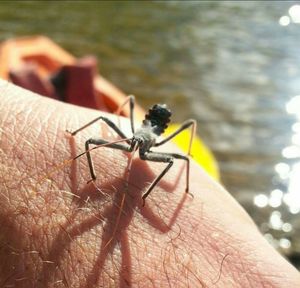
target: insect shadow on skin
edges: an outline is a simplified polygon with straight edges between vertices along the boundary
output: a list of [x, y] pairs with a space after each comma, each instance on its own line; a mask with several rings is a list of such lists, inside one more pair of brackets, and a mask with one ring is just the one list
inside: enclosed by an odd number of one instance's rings
[[[56, 267], [64, 259], [65, 253], [76, 239], [88, 231], [96, 229], [101, 224], [102, 235], [99, 233], [98, 237], [101, 241], [99, 250], [100, 252], [93, 264], [93, 268], [88, 272], [85, 282], [81, 287], [98, 287], [98, 282], [105, 264], [106, 259], [110, 258], [113, 254], [114, 250], [118, 247], [121, 252], [121, 262], [119, 265], [119, 287], [126, 287], [131, 286], [132, 278], [130, 244], [128, 238], [127, 229], [131, 222], [138, 206], [140, 206], [140, 201], [139, 192], [143, 187], [138, 188], [130, 184], [134, 179], [129, 179], [128, 189], [122, 192], [122, 187], [124, 187], [124, 183], [123, 179], [114, 179], [109, 185], [116, 187], [117, 192], [113, 194], [113, 199], [97, 213], [84, 218], [85, 220], [78, 223], [76, 220], [82, 210], [76, 208], [71, 216], [70, 214], [64, 224], [60, 226], [60, 230], [56, 236], [50, 248], [49, 254], [44, 258], [53, 263], [53, 266], [46, 263], [43, 264], [43, 268], [40, 274], [43, 280], [45, 286], [55, 281], [54, 276], [56, 271]], [[182, 198], [178, 204], [167, 224], [162, 218], [158, 216], [146, 205], [140, 212], [150, 225], [162, 233], [168, 233], [171, 229], [186, 199], [187, 194], [184, 193]], [[106, 200], [102, 194], [98, 193], [93, 185], [89, 183], [88, 187], [89, 193], [98, 195], [98, 197], [90, 197], [89, 202], [93, 201], [102, 203]], [[73, 201], [81, 208], [88, 204], [86, 201], [76, 196]], [[133, 164], [138, 170], [140, 161], [136, 159]], [[122, 216], [118, 222], [116, 217], [120, 212], [121, 208]], [[149, 178], [153, 175], [149, 169]], [[71, 286], [66, 283], [66, 287]]]
[[[106, 205], [101, 205], [101, 201], [107, 201], [106, 193], [100, 193], [93, 180], [84, 188], [84, 191], [71, 191], [75, 194], [73, 203], [78, 207], [67, 219], [64, 224], [60, 225], [60, 230], [57, 234], [51, 246], [50, 251], [46, 258], [50, 262], [55, 264], [49, 266], [49, 263], [45, 263], [41, 272], [44, 281], [44, 285], [53, 283], [57, 266], [62, 261], [66, 251], [75, 239], [79, 237], [88, 231], [96, 229], [99, 224], [102, 225], [102, 233], [99, 237], [101, 240], [99, 251], [100, 251], [93, 264], [93, 268], [87, 273], [87, 277], [85, 283], [80, 287], [93, 287], [97, 285], [106, 260], [110, 254], [112, 256], [115, 249], [119, 244], [121, 253], [121, 262], [119, 272], [119, 279], [120, 287], [127, 287], [131, 285], [131, 266], [130, 247], [128, 238], [127, 229], [131, 222], [135, 211], [138, 207], [141, 215], [147, 219], [149, 224], [162, 233], [166, 233], [171, 230], [182, 207], [186, 199], [187, 193], [183, 193], [182, 198], [174, 210], [172, 215], [167, 224], [147, 206], [141, 207], [140, 194], [146, 187], [147, 181], [143, 183], [138, 183], [145, 186], [135, 185], [136, 179], [132, 178], [134, 174], [129, 172], [127, 181], [123, 181], [126, 176], [126, 170], [123, 177], [111, 179], [107, 185], [111, 187], [115, 187], [116, 191]], [[88, 216], [78, 224], [77, 218], [82, 208], [93, 201], [103, 208], [98, 213]], [[70, 137], [70, 143], [72, 155], [71, 168], [71, 174], [72, 190], [76, 185], [77, 177], [76, 160], [78, 156], [74, 156], [76, 151], [74, 137]], [[144, 179], [152, 180], [154, 175], [149, 167], [145, 166], [145, 163], [139, 159], [133, 159], [132, 167], [137, 171], [141, 169], [144, 171]], [[176, 182], [175, 185], [168, 185], [167, 189], [171, 192], [176, 188]], [[99, 147], [95, 146], [79, 155], [83, 155]], [[108, 145], [112, 143], [102, 143]], [[166, 183], [161, 182], [162, 186]], [[68, 287], [68, 283], [64, 284]]]

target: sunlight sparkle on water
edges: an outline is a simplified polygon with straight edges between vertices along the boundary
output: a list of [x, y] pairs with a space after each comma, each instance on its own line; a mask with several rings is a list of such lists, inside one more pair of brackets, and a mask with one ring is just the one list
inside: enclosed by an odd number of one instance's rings
[[294, 123], [292, 126], [292, 131], [296, 133], [300, 133], [300, 122], [296, 122], [298, 123]]
[[291, 213], [295, 214], [300, 212], [300, 162], [294, 164], [290, 173], [290, 180], [288, 189], [288, 193], [283, 198], [285, 203], [289, 206], [290, 210]]
[[281, 230], [283, 223], [282, 219], [281, 218], [281, 213], [278, 211], [273, 211], [270, 217], [269, 221], [271, 228], [275, 229], [276, 230]]
[[300, 157], [300, 147], [293, 145], [294, 146], [289, 146], [283, 149], [282, 152], [283, 157], [287, 158], [288, 159], [296, 158]]
[[282, 226], [283, 233], [284, 232], [286, 232], [287, 233], [292, 231], [293, 227], [290, 223], [284, 223]]
[[300, 147], [300, 134], [294, 134], [292, 137], [292, 143], [296, 145], [299, 145]]
[[294, 97], [286, 104], [286, 109], [289, 114], [295, 114], [300, 120], [300, 108], [299, 110], [300, 104], [300, 95], [298, 95]]
[[283, 194], [282, 190], [276, 189], [272, 191], [270, 195], [269, 201], [269, 205], [274, 208], [276, 208], [280, 206], [282, 202]]
[[288, 164], [284, 163], [279, 163], [275, 165], [275, 171], [277, 172], [281, 179], [285, 179], [288, 178], [290, 170], [290, 166]]
[[284, 195], [283, 200], [288, 207], [289, 205], [289, 209], [290, 213], [295, 214], [299, 213], [300, 211], [299, 203], [296, 202], [299, 202], [299, 196], [291, 193], [288, 193]]
[[280, 17], [279, 22], [280, 25], [282, 26], [286, 26], [290, 24], [290, 17], [285, 15], [285, 16]]
[[289, 10], [289, 14], [291, 18], [294, 23], [300, 23], [300, 5], [295, 5], [291, 6]]
[[262, 208], [267, 206], [268, 204], [268, 197], [264, 194], [260, 194], [255, 196], [253, 202], [254, 200], [254, 204], [258, 207]]
[[287, 249], [291, 247], [291, 243], [290, 240], [286, 239], [287, 238], [283, 238], [279, 240], [279, 246], [284, 249]]

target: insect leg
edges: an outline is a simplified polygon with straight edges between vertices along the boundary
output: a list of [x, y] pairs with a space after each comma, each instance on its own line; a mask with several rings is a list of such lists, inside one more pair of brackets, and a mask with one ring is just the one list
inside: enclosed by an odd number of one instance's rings
[[192, 134], [190, 138], [188, 153], [189, 156], [190, 154], [190, 152], [192, 143], [196, 128], [196, 122], [194, 119], [190, 119], [190, 120], [185, 121], [178, 129], [168, 136], [163, 140], [155, 144], [155, 147], [159, 146], [167, 142], [173, 138], [184, 130], [190, 127], [192, 127]]
[[109, 144], [109, 141], [108, 141], [101, 139], [90, 138], [90, 139], [85, 142], [85, 146], [88, 163], [91, 177], [93, 182], [95, 179], [96, 181], [96, 176], [94, 170], [94, 168], [90, 152], [89, 145], [98, 145], [107, 144], [106, 147], [117, 149], [129, 152], [132, 152], [133, 148], [133, 146], [125, 146], [127, 145], [113, 143]]
[[165, 168], [153, 181], [147, 190], [142, 196], [143, 204], [142, 203], [143, 207], [145, 204], [145, 200], [150, 193], [157, 184], [161, 179], [168, 171], [172, 166], [173, 164], [173, 157], [170, 155], [163, 153], [145, 152], [147, 153], [140, 153], [140, 157], [142, 160], [146, 160], [150, 161], [159, 162], [168, 163], [168, 164]]
[[120, 115], [121, 112], [125, 105], [129, 102], [130, 114], [130, 118], [131, 130], [134, 135], [135, 130], [134, 125], [134, 115], [135, 97], [133, 95], [129, 95], [126, 99], [123, 104], [119, 106], [119, 107], [115, 113], [115, 114]]
[[146, 198], [161, 179], [168, 171], [172, 166], [173, 164], [173, 159], [181, 159], [186, 161], [187, 162], [186, 175], [186, 193], [190, 192], [189, 191], [189, 171], [190, 161], [188, 157], [187, 156], [176, 153], [163, 153], [155, 152], [157, 153], [151, 152], [147, 152], [149, 153], [141, 154], [140, 156], [142, 160], [145, 160], [159, 162], [164, 162], [169, 163], [166, 167], [155, 179], [147, 190], [143, 195], [142, 197], [143, 201], [143, 207], [145, 204], [145, 200]]
[[189, 157], [181, 154], [175, 153], [170, 153], [170, 155], [176, 159], [178, 159], [185, 160], [186, 162], [186, 188], [185, 192], [188, 193], [189, 193], [189, 182], [190, 166], [190, 161]]
[[[118, 128], [116, 124], [106, 117], [102, 116], [100, 116], [96, 118], [78, 129], [72, 132], [69, 133], [73, 136], [74, 136], [79, 132], [91, 125], [97, 121], [101, 120], [103, 121], [111, 128], [122, 138], [127, 138], [127, 136]], [[129, 144], [130, 144], [130, 141], [127, 140], [126, 142]]]

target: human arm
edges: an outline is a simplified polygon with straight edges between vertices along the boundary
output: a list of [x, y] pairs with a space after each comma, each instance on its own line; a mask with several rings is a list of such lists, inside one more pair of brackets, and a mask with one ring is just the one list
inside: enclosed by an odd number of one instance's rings
[[[151, 193], [146, 201], [146, 206], [142, 207], [141, 196], [147, 185], [162, 169], [161, 164], [150, 164], [135, 158], [130, 172], [128, 189], [123, 185], [128, 159], [126, 153], [99, 148], [93, 155], [98, 178], [97, 185], [102, 192], [85, 183], [90, 177], [85, 157], [69, 163], [61, 169], [52, 169], [59, 163], [83, 151], [85, 140], [96, 134], [107, 139], [112, 136], [108, 128], [101, 123], [81, 132], [72, 139], [65, 133], [65, 129], [74, 130], [99, 115], [98, 111], [72, 106], [38, 96], [5, 82], [0, 82], [0, 151], [1, 155], [0, 180], [0, 198], [1, 202], [0, 219], [0, 287], [129, 287], [239, 287], [300, 287], [299, 273], [265, 241], [248, 215], [223, 187], [214, 181], [195, 163], [191, 163], [190, 191], [194, 197], [185, 194], [184, 163], [177, 161], [160, 184]], [[130, 132], [129, 122], [122, 119], [122, 126]], [[177, 151], [173, 145], [165, 144], [167, 151]]]

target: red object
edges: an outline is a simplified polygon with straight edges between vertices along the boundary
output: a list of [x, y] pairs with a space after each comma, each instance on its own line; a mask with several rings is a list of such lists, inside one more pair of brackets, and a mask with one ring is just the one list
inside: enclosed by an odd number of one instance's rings
[[[16, 84], [24, 88], [48, 97], [61, 100], [70, 103], [86, 107], [99, 109], [105, 111], [114, 112], [124, 101], [127, 96], [106, 79], [97, 73], [97, 60], [91, 56], [78, 60], [49, 39], [43, 36], [36, 36], [13, 39], [2, 42], [0, 48], [0, 77]], [[140, 107], [136, 106], [135, 113], [138, 118], [143, 119], [144, 113]], [[122, 115], [128, 116], [129, 110], [126, 106]]]
[[63, 66], [57, 74], [53, 77], [52, 82], [54, 85], [58, 94], [63, 101], [77, 105], [90, 108], [97, 108], [103, 111], [110, 111], [106, 105], [103, 101], [103, 97], [102, 93], [99, 93], [98, 102], [96, 100], [96, 92], [94, 86], [94, 79], [97, 74], [97, 60], [94, 56], [89, 56], [79, 60], [75, 63], [71, 65], [67, 65]]
[[39, 76], [34, 65], [29, 65], [21, 67], [22, 68], [11, 70], [9, 73], [9, 77], [12, 82], [16, 85], [20, 86], [31, 91], [39, 94], [45, 96], [58, 99], [58, 98], [55, 92], [53, 85]]

